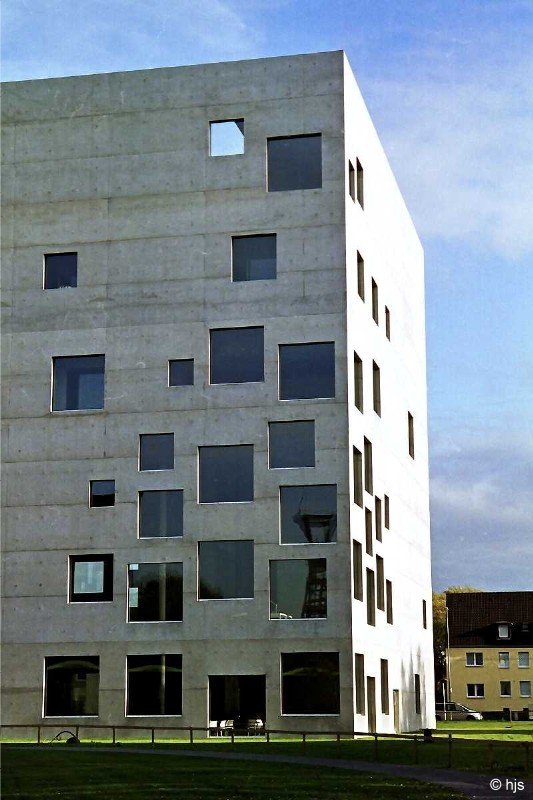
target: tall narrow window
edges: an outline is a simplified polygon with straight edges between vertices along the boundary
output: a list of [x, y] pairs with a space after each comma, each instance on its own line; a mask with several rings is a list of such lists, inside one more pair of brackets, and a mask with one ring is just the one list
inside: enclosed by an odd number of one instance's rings
[[393, 624], [393, 595], [392, 582], [388, 579], [386, 582], [386, 618], [388, 624]]
[[366, 547], [366, 551], [368, 555], [373, 555], [373, 543], [372, 520], [372, 514], [371, 509], [365, 508], [365, 531]]
[[409, 454], [414, 460], [415, 454], [414, 431], [414, 419], [412, 414], [408, 411], [408, 438]]
[[372, 293], [372, 316], [376, 324], [379, 324], [379, 293], [377, 284], [373, 278], [371, 283]]
[[373, 474], [372, 451], [372, 444], [365, 436], [364, 441], [364, 463], [365, 485], [365, 490], [372, 495], [373, 492]]
[[210, 156], [226, 156], [230, 155], [243, 154], [245, 142], [244, 137], [244, 119], [223, 120], [215, 121], [210, 122]]
[[353, 543], [353, 585], [354, 599], [361, 601], [363, 601], [363, 575], [362, 552], [362, 547], [360, 543], [354, 540]]
[[280, 191], [321, 188], [322, 184], [322, 160], [321, 133], [297, 136], [268, 138], [267, 143], [267, 188], [268, 192]]
[[359, 297], [364, 301], [365, 299], [365, 279], [364, 260], [359, 252], [357, 252], [357, 285]]
[[422, 600], [422, 614], [423, 628], [427, 630], [427, 604], [426, 600]]
[[417, 715], [421, 714], [421, 692], [420, 675], [415, 672], [414, 679], [415, 701], [415, 712]]
[[375, 576], [373, 571], [367, 568], [366, 573], [366, 586], [367, 590], [366, 594], [367, 610], [367, 624], [373, 626], [376, 624], [375, 613], [376, 608], [375, 593]]
[[46, 290], [77, 286], [77, 252], [68, 252], [66, 253], [44, 254], [44, 281], [43, 288]]
[[375, 500], [375, 530], [376, 540], [380, 542], [382, 541], [382, 504], [380, 499], [376, 497]]
[[363, 508], [363, 464], [362, 453], [357, 448], [353, 447], [353, 469], [354, 491], [354, 502]]
[[383, 714], [389, 714], [389, 692], [388, 669], [388, 659], [381, 659], [380, 662], [381, 684], [381, 709]]
[[348, 161], [348, 183], [349, 193], [351, 198], [355, 203], [356, 197], [356, 183], [355, 170], [351, 162], [352, 161]]
[[357, 186], [357, 199], [361, 207], [364, 208], [364, 171], [359, 159], [356, 159]]
[[364, 655], [356, 653], [355, 656], [355, 688], [356, 692], [355, 705], [355, 710], [357, 714], [365, 715], [365, 674]]
[[374, 360], [373, 365], [373, 407], [374, 411], [377, 415], [381, 416], [381, 392], [380, 369]]
[[376, 555], [376, 571], [377, 593], [377, 608], [382, 611], [385, 610], [385, 590], [384, 567], [384, 561], [382, 557]]
[[63, 356], [53, 358], [53, 382], [52, 411], [77, 410], [95, 410], [104, 408], [104, 389], [105, 355], [88, 355], [86, 356]]
[[391, 329], [390, 312], [389, 308], [385, 305], [385, 330], [387, 339], [391, 340]]
[[384, 495], [384, 527], [388, 530], [390, 527], [390, 501], [388, 495]]
[[363, 364], [361, 359], [354, 351], [354, 400], [356, 408], [363, 413]]

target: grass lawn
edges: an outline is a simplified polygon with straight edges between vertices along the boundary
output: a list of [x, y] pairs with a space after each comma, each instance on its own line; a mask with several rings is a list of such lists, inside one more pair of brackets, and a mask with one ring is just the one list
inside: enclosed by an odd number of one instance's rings
[[509, 722], [494, 720], [483, 720], [479, 721], [473, 721], [437, 722], [437, 732], [445, 734], [449, 733], [466, 738], [470, 737], [474, 738], [483, 739], [488, 738], [500, 740], [525, 741], [533, 742], [533, 721], [517, 721]]
[[380, 776], [352, 773], [347, 771], [291, 765], [241, 762], [227, 762], [205, 759], [176, 758], [151, 752], [146, 754], [106, 753], [58, 745], [57, 750], [45, 750], [32, 746], [22, 749], [3, 748], [2, 800], [49, 800], [52, 796], [64, 800], [145, 800], [149, 798], [185, 800], [397, 800], [401, 796], [402, 800], [459, 800], [463, 795], [451, 794], [448, 788]]

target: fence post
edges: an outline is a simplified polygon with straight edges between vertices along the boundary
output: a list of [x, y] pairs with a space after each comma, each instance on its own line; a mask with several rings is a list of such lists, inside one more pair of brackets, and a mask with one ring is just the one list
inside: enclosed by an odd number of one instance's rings
[[116, 729], [114, 725], [112, 728], [112, 744], [115, 745], [116, 743]]
[[266, 732], [266, 742], [269, 743], [270, 743], [270, 732], [268, 729]]
[[231, 731], [231, 740], [232, 746], [234, 743], [234, 729], [232, 726]]
[[41, 727], [39, 724], [37, 727], [37, 744], [40, 744], [41, 742]]
[[374, 757], [377, 762], [378, 758], [378, 735], [379, 734], [375, 733], [373, 734], [374, 738]]
[[306, 733], [304, 732], [302, 732], [302, 750], [304, 754], [306, 750]]
[[451, 768], [452, 764], [452, 735], [450, 732], [448, 735], [448, 767]]
[[75, 735], [78, 740], [79, 740], [79, 734], [80, 726], [78, 725], [76, 725], [75, 730]]
[[336, 735], [337, 753], [338, 758], [340, 755], [340, 746], [341, 738], [340, 733], [337, 733]]
[[194, 731], [193, 727], [190, 727], [189, 730], [189, 741], [191, 745], [194, 743]]
[[155, 730], [152, 726], [151, 731], [151, 746], [153, 747], [155, 743]]
[[414, 740], [414, 763], [418, 765], [418, 737], [415, 733]]

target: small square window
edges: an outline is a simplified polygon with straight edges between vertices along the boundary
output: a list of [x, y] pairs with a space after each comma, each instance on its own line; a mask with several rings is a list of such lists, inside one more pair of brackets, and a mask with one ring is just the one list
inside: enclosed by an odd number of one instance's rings
[[127, 706], [126, 715], [131, 716], [151, 716], [182, 715], [182, 655], [176, 654], [166, 654], [164, 655], [127, 655]]
[[509, 681], [500, 681], [500, 696], [505, 697], [511, 697], [511, 682]]
[[183, 537], [183, 490], [151, 490], [139, 492], [139, 538]]
[[290, 620], [295, 619], [327, 618], [327, 588], [326, 559], [282, 559], [270, 561], [270, 619]]
[[280, 520], [281, 544], [292, 544], [327, 543], [336, 542], [337, 530], [337, 484], [321, 485], [280, 486]]
[[168, 376], [169, 380], [169, 387], [188, 386], [192, 386], [194, 383], [194, 359], [180, 359], [178, 360], [170, 360]]
[[128, 568], [128, 622], [142, 622], [183, 621], [183, 564], [178, 562], [165, 563], [140, 563], [130, 564]]
[[244, 138], [244, 119], [239, 119], [215, 121], [210, 122], [210, 156], [226, 156], [231, 155], [244, 154], [245, 141]]
[[77, 410], [95, 410], [104, 408], [104, 389], [105, 355], [91, 355], [89, 356], [60, 356], [53, 358], [53, 382], [52, 411]]
[[287, 344], [279, 345], [279, 400], [308, 399], [326, 399], [335, 397], [335, 347], [334, 342]]
[[100, 602], [113, 600], [113, 554], [97, 555], [90, 555], [77, 555], [69, 556], [69, 602]]
[[210, 384], [226, 384], [264, 381], [264, 327], [244, 327], [240, 328], [216, 329], [210, 331]]
[[529, 668], [530, 664], [530, 656], [528, 651], [522, 651], [518, 653], [518, 668]]
[[466, 652], [466, 666], [473, 667], [480, 667], [484, 665], [484, 654], [481, 652]]
[[527, 680], [528, 681], [519, 681], [519, 687], [520, 697], [527, 697], [527, 698], [531, 697], [531, 681]]
[[44, 290], [72, 287], [77, 287], [77, 252], [67, 252], [69, 253], [44, 254]]
[[315, 467], [315, 424], [313, 420], [307, 421], [275, 422], [269, 423], [269, 469], [309, 467]]
[[296, 136], [271, 138], [267, 140], [268, 192], [304, 189], [322, 188], [322, 160], [321, 133]]
[[218, 503], [251, 502], [254, 498], [253, 445], [222, 445], [199, 447], [199, 503]]
[[263, 280], [271, 280], [276, 278], [276, 263], [277, 259], [276, 250], [276, 234], [263, 234], [259, 235], [237, 236], [232, 237], [232, 281], [237, 282]]
[[510, 637], [510, 625], [506, 623], [502, 624], [498, 624], [498, 630], [497, 637], [500, 639], [509, 639]]
[[82, 655], [72, 656], [45, 656], [44, 717], [70, 717], [97, 716], [99, 704], [99, 657]]
[[510, 668], [510, 652], [499, 652], [498, 657], [498, 664], [499, 668], [507, 669]]
[[199, 577], [198, 596], [199, 600], [220, 599], [252, 599], [254, 595], [254, 542], [250, 540], [230, 540], [226, 541], [206, 541], [198, 543], [198, 573]]
[[115, 505], [115, 480], [91, 480], [90, 483], [89, 505], [91, 508], [98, 507], [110, 507]]
[[139, 462], [139, 471], [162, 470], [170, 470], [174, 469], [174, 433], [162, 433], [160, 434], [140, 434]]

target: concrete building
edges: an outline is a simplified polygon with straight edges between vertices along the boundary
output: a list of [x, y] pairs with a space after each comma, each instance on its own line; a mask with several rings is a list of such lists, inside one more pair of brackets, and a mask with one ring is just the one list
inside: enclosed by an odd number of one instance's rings
[[260, 719], [273, 729], [409, 731], [434, 724], [426, 402], [423, 251], [345, 56], [331, 53], [13, 83], [4, 87], [4, 542], [4, 724], [69, 723], [205, 726], [232, 719]]
[[447, 663], [449, 679], [449, 700], [482, 713], [484, 717], [503, 718], [514, 716], [524, 719], [533, 719], [532, 681], [533, 677], [533, 592], [479, 592], [475, 593], [447, 593], [449, 644], [447, 651]]

